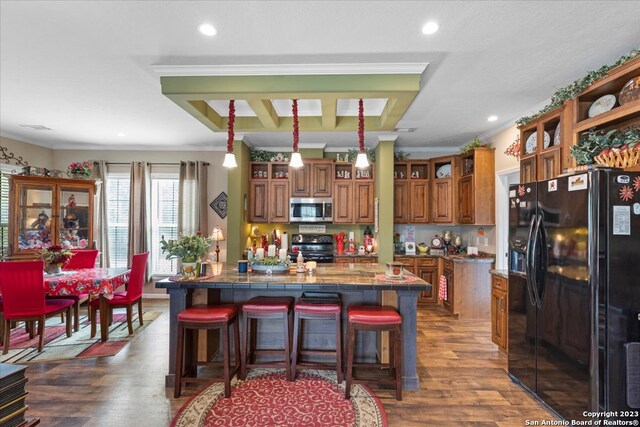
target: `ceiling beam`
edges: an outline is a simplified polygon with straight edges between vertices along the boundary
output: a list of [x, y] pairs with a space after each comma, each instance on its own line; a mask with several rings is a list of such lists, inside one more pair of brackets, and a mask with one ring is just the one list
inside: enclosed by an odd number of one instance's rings
[[323, 129], [329, 131], [334, 131], [336, 127], [336, 123], [337, 105], [337, 98], [333, 97], [326, 97], [321, 99], [322, 113], [322, 121]]
[[261, 122], [265, 129], [272, 130], [276, 130], [279, 125], [279, 117], [274, 109], [272, 104], [269, 99], [247, 99], [247, 102], [256, 114], [260, 122]]

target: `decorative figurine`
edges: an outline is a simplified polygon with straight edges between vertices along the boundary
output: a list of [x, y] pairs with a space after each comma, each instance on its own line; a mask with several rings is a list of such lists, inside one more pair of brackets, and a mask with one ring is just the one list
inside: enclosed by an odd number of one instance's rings
[[76, 201], [75, 196], [74, 194], [71, 194], [68, 200], [68, 205], [66, 206], [73, 208], [71, 207], [76, 207], [77, 205]]

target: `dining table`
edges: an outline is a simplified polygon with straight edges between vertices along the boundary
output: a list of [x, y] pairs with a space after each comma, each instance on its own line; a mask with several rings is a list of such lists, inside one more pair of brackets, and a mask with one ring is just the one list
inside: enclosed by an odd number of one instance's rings
[[120, 267], [116, 268], [88, 268], [63, 271], [59, 274], [44, 274], [44, 282], [45, 290], [48, 295], [64, 296], [67, 295], [90, 294], [99, 297], [100, 325], [101, 339], [102, 343], [108, 340], [109, 328], [109, 300], [113, 298], [114, 293], [116, 289], [128, 283], [130, 271], [129, 268]]

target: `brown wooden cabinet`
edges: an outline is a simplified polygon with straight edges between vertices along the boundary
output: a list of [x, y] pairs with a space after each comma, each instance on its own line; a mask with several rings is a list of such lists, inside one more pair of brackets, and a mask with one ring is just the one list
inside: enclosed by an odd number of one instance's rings
[[333, 222], [341, 224], [352, 223], [374, 224], [374, 214], [375, 186], [373, 179], [373, 167], [363, 170], [356, 169], [351, 163], [343, 162], [335, 163], [333, 186]]
[[269, 191], [268, 196], [270, 209], [269, 210], [269, 222], [274, 223], [289, 223], [289, 181], [271, 181], [269, 185]]
[[269, 218], [268, 210], [269, 206], [269, 184], [268, 180], [252, 180], [249, 185], [249, 209], [248, 216], [250, 222], [268, 222]]
[[442, 302], [443, 306], [451, 312], [455, 314], [454, 293], [455, 288], [454, 285], [454, 263], [449, 260], [443, 260], [443, 264], [442, 273], [446, 280], [446, 296]]
[[508, 279], [492, 273], [491, 287], [492, 291], [491, 298], [491, 314], [492, 336], [492, 341], [498, 346], [501, 351], [508, 352]]
[[378, 258], [374, 255], [362, 255], [354, 256], [345, 255], [341, 256], [334, 256], [333, 262], [337, 264], [363, 263], [378, 263]]
[[429, 211], [430, 201], [429, 177], [430, 175], [430, 161], [426, 160], [418, 160], [406, 162], [396, 162], [394, 165], [394, 223], [400, 224], [407, 223], [411, 224], [420, 223], [428, 223], [430, 219]]
[[51, 245], [61, 245], [73, 249], [89, 248], [93, 246], [94, 199], [95, 181], [91, 180], [12, 175], [9, 179], [10, 186], [9, 245], [9, 257], [33, 258], [40, 249]]
[[297, 169], [291, 168], [290, 174], [291, 176], [291, 197], [331, 197], [333, 186], [333, 160], [329, 159], [314, 159], [305, 161], [304, 166]]
[[457, 211], [459, 224], [495, 225], [495, 148], [476, 148], [460, 156], [460, 164], [461, 176], [458, 182], [458, 202]]
[[282, 162], [251, 162], [249, 169], [250, 174], [248, 206], [248, 221], [255, 223], [266, 223], [270, 222], [279, 223], [289, 223], [290, 172], [294, 170], [289, 168], [288, 163]]
[[397, 179], [394, 183], [394, 224], [405, 224], [409, 222], [409, 216], [410, 200], [408, 190], [409, 192], [409, 187], [407, 181], [397, 181]]
[[418, 301], [420, 303], [438, 303], [438, 283], [439, 257], [421, 256], [412, 257], [408, 256], [394, 256], [394, 261], [402, 263], [405, 269], [418, 276], [432, 285], [432, 289], [429, 291], [421, 291]]
[[457, 184], [460, 173], [459, 164], [459, 156], [445, 156], [431, 159], [432, 206], [432, 213], [431, 222], [439, 224], [453, 224], [457, 219], [457, 215], [453, 215], [457, 208]]

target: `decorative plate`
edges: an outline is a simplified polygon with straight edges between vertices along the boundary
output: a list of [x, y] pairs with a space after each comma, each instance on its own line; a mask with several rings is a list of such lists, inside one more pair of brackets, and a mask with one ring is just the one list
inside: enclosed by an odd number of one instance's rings
[[545, 149], [549, 147], [551, 142], [550, 134], [546, 131], [544, 131], [544, 147]]
[[619, 100], [620, 106], [630, 102], [640, 99], [640, 76], [637, 76], [628, 81], [623, 87], [619, 95]]
[[590, 107], [588, 113], [588, 117], [593, 117], [606, 112], [610, 110], [615, 106], [616, 102], [616, 96], [609, 94], [601, 97], [596, 100]]
[[535, 151], [537, 147], [537, 132], [533, 132], [528, 138], [525, 145], [525, 153], [528, 154], [535, 152]]
[[436, 177], [439, 178], [444, 178], [451, 177], [451, 164], [445, 164], [437, 169], [436, 173]]
[[553, 145], [560, 145], [561, 139], [561, 122], [559, 122], [554, 132], [554, 141]]

